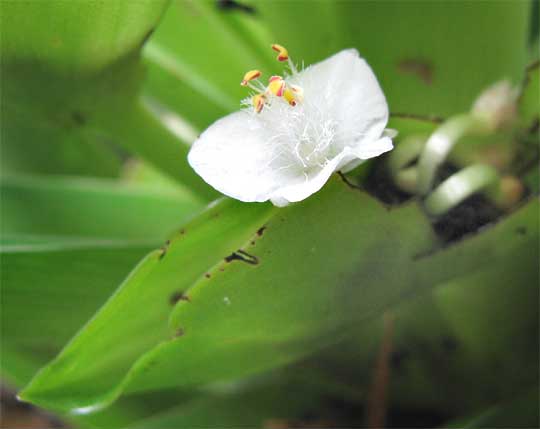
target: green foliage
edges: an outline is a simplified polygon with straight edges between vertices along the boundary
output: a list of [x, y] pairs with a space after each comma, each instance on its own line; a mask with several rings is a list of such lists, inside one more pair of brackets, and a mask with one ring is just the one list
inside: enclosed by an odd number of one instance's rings
[[[189, 167], [185, 159], [188, 148], [160, 123], [137, 98], [142, 76], [139, 54], [142, 45], [150, 35], [167, 2], [147, 0], [140, 2], [85, 2], [81, 9], [76, 3], [60, 2], [35, 3], [30, 6], [18, 2], [2, 2], [2, 13], [13, 19], [3, 38], [2, 85], [5, 89], [3, 95], [3, 172], [11, 174], [20, 172], [112, 176], [118, 175], [123, 152], [119, 147], [126, 148], [157, 166], [171, 177], [189, 184], [195, 191], [207, 197], [215, 195]], [[98, 22], [103, 26], [98, 37], [86, 26]], [[18, 24], [24, 28], [35, 28], [39, 31], [31, 36], [19, 32]], [[47, 37], [40, 37], [40, 33], [47, 30], [56, 24], [58, 31]], [[55, 18], [53, 23], [42, 20], [43, 15]], [[56, 49], [49, 48], [56, 43], [60, 46]], [[58, 25], [55, 20], [68, 24]], [[29, 6], [32, 13], [25, 13]]]
[[[20, 398], [56, 413], [71, 424], [94, 428], [257, 426], [361, 426], [370, 412], [376, 363], [385, 358], [389, 369], [387, 412], [393, 425], [408, 426], [407, 412], [418, 419], [436, 414], [436, 424], [476, 427], [535, 425], [538, 421], [538, 176], [538, 65], [526, 66], [528, 51], [539, 34], [527, 31], [532, 9], [530, 2], [307, 2], [156, 0], [18, 2], [1, 1], [2, 157], [1, 204], [1, 368], [3, 380], [20, 389]], [[417, 139], [412, 158], [398, 168], [410, 169], [427, 137], [457, 115], [468, 111], [481, 90], [505, 77], [521, 85], [517, 120], [510, 129], [477, 137], [467, 135], [443, 165], [451, 171], [479, 163], [493, 166], [493, 175], [511, 175], [527, 187], [518, 202], [493, 214], [493, 208], [478, 194], [437, 220], [426, 215], [423, 201], [412, 188], [400, 188], [391, 172], [394, 160], [386, 158], [363, 164], [349, 178], [334, 176], [322, 191], [305, 201], [285, 208], [220, 199], [203, 208], [218, 195], [196, 175], [185, 161], [192, 135], [237, 108], [246, 91], [237, 84], [246, 70], [258, 68], [269, 74], [282, 72], [269, 46], [273, 42], [285, 44], [295, 62], [309, 64], [348, 47], [356, 47], [372, 66], [388, 98], [392, 114], [389, 126], [399, 130], [396, 153], [407, 153], [407, 137]], [[483, 224], [475, 211], [492, 208]]]
[[53, 357], [61, 348], [107, 299], [119, 282], [128, 274], [131, 267], [153, 246], [149, 243], [132, 243], [124, 241], [110, 241], [91, 239], [59, 238], [55, 239], [49, 237], [38, 239], [12, 239], [1, 247], [2, 268], [1, 272], [2, 294], [2, 374], [17, 384], [26, 383], [33, 372]]
[[9, 0], [2, 3], [3, 21], [2, 56], [8, 64], [28, 63], [62, 72], [86, 73], [102, 69], [138, 48], [140, 44], [156, 24], [166, 5], [168, 0], [144, 1], [133, 4], [127, 0], [122, 0], [112, 3], [93, 2], [77, 3], [59, 1], [47, 3], [35, 2], [29, 7], [28, 3]]
[[313, 2], [298, 1], [287, 2], [277, 7], [272, 2], [261, 0], [255, 2], [276, 40], [285, 42], [293, 58], [310, 64], [346, 47], [356, 47], [373, 68], [381, 83], [393, 112], [441, 116], [445, 116], [467, 110], [478, 93], [493, 82], [506, 78], [519, 82], [527, 60], [528, 18], [531, 5], [527, 2], [460, 2], [388, 1], [376, 2], [334, 1], [328, 0]]
[[128, 238], [132, 239], [153, 240], [161, 239], [190, 214], [202, 207], [202, 203], [188, 192], [178, 187], [171, 189], [161, 189], [149, 186], [137, 186], [110, 180], [79, 178], [41, 178], [35, 177], [14, 177], [4, 178], [0, 184], [0, 191], [3, 199], [0, 211], [2, 218], [2, 232], [3, 236], [16, 234], [45, 235], [56, 235], [80, 237]]
[[[116, 63], [123, 62], [134, 54], [157, 21], [167, 2], [159, 0], [155, 2], [139, 2], [135, 5], [122, 1], [110, 3], [86, 2], [79, 4], [71, 2], [25, 2], [11, 1], [1, 2], [3, 20], [1, 44], [2, 58], [2, 120], [3, 148], [2, 165], [4, 172], [26, 170], [55, 173], [73, 173], [93, 175], [114, 175], [120, 164], [106, 143], [88, 123], [96, 110], [101, 112], [108, 99], [122, 97], [133, 91], [133, 67], [115, 67]], [[82, 101], [85, 95], [93, 100]], [[121, 78], [122, 85], [116, 85]]]

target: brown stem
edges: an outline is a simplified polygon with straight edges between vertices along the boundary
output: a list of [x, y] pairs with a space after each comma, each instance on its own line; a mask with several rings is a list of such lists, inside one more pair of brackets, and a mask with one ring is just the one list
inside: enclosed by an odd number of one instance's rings
[[376, 364], [374, 371], [373, 380], [370, 392], [367, 411], [367, 428], [383, 428], [385, 424], [387, 405], [387, 396], [390, 377], [390, 358], [392, 350], [392, 343], [394, 319], [390, 311], [383, 314], [383, 335]]

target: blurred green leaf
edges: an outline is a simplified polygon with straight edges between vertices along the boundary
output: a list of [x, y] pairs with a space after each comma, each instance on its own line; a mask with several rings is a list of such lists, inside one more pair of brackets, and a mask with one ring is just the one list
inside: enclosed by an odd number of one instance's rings
[[141, 429], [146, 428], [161, 429], [194, 427], [199, 428], [228, 427], [280, 427], [290, 424], [303, 424], [307, 414], [316, 410], [319, 415], [324, 415], [325, 410], [316, 408], [323, 398], [329, 396], [332, 388], [324, 389], [307, 380], [289, 375], [287, 379], [282, 379], [277, 373], [277, 380], [269, 380], [265, 383], [257, 383], [253, 386], [244, 386], [230, 392], [215, 392], [194, 398], [181, 405], [162, 412], [128, 426], [127, 429]]
[[21, 177], [3, 178], [0, 184], [2, 195], [1, 215], [2, 219], [1, 231], [4, 236], [8, 234], [47, 235], [64, 235], [83, 237], [161, 239], [196, 211], [202, 208], [203, 204], [194, 196], [180, 188], [166, 189], [129, 185], [108, 180], [70, 177], [54, 178]]
[[[538, 259], [538, 236], [528, 228], [529, 242], [512, 252], [512, 264], [490, 264], [470, 274], [436, 286], [430, 294], [415, 299], [391, 310], [394, 328], [390, 334], [392, 347], [389, 382], [391, 409], [407, 410], [444, 415], [463, 415], [509, 398], [534, 384], [538, 377], [538, 271], [535, 266]], [[327, 376], [333, 376], [340, 380], [354, 380], [353, 385], [362, 388], [370, 385], [375, 357], [379, 351], [384, 334], [382, 318], [358, 328], [354, 337], [343, 342], [340, 347], [326, 352], [327, 358], [322, 359]], [[534, 208], [529, 221], [531, 227], [533, 220]], [[516, 228], [522, 231], [525, 223]]]
[[468, 110], [476, 97], [484, 88], [496, 81], [506, 78], [518, 82], [527, 60], [527, 46], [530, 2], [473, 2], [439, 1], [435, 2], [415, 1], [402, 2], [398, 0], [378, 2], [333, 1], [291, 1], [278, 4], [259, 0], [254, 3], [261, 20], [268, 25], [277, 41], [287, 46], [293, 59], [308, 64], [319, 61], [341, 49], [355, 47], [373, 68], [388, 99], [391, 112], [444, 116]]
[[467, 429], [480, 428], [534, 428], [539, 426], [539, 412], [538, 410], [539, 394], [537, 387], [512, 399], [504, 403], [497, 404], [484, 412], [470, 419], [464, 419], [451, 423], [444, 427], [455, 428], [463, 428]]
[[540, 91], [540, 63], [538, 60], [537, 62], [528, 67], [526, 71], [521, 95], [519, 101], [519, 111], [524, 127], [534, 129], [534, 127], [538, 127], [538, 123], [540, 120], [540, 105], [538, 101], [538, 95]]
[[[118, 173], [119, 159], [106, 137], [89, 125], [89, 119], [112, 98], [125, 96], [133, 88], [134, 61], [126, 61], [126, 57], [132, 57], [156, 24], [168, 0], [130, 2], [126, 0], [111, 2], [89, 1], [84, 2], [48, 1], [23, 2], [12, 0], [0, 3], [3, 20], [1, 44], [2, 111], [2, 172], [62, 173], [113, 176]], [[93, 99], [92, 107], [77, 105], [81, 92], [87, 91]], [[114, 75], [117, 81], [123, 79], [122, 85], [111, 85]], [[118, 67], [129, 62], [129, 67]]]
[[257, 68], [263, 70], [266, 74], [270, 73], [272, 53], [270, 48], [271, 40], [266, 41], [266, 55], [258, 46], [259, 40], [248, 31], [254, 26], [260, 29], [260, 20], [250, 17], [236, 18], [229, 13], [219, 9], [217, 2], [208, 0], [176, 0], [172, 4], [152, 39], [142, 52], [148, 68], [148, 73], [144, 91], [200, 128], [204, 128], [217, 119], [232, 111], [239, 110], [241, 100], [250, 94], [239, 84], [246, 71]]
[[19, 238], [15, 237], [5, 241], [0, 248], [1, 262], [1, 309], [2, 375], [17, 385], [25, 384], [35, 371], [58, 352], [63, 346], [106, 300], [117, 285], [126, 275], [134, 264], [152, 247], [152, 243], [53, 237]]
[[[539, 339], [538, 316], [539, 282], [538, 263], [540, 259], [538, 231], [539, 206], [537, 201], [532, 200], [521, 216], [503, 221], [508, 224], [496, 233], [492, 229], [480, 231], [476, 237], [451, 245], [448, 249], [457, 256], [448, 260], [448, 266], [456, 271], [459, 263], [458, 253], [470, 253], [471, 262], [479, 264], [468, 275], [456, 275], [451, 281], [440, 283], [429, 293], [404, 302], [388, 310], [385, 316], [357, 326], [355, 332], [335, 346], [298, 365], [299, 369], [310, 366], [318, 367], [324, 376], [349, 385], [353, 388], [368, 393], [372, 385], [376, 364], [383, 341], [391, 343], [388, 358], [388, 417], [390, 425], [430, 427], [451, 416], [466, 415], [507, 400], [537, 384]], [[512, 248], [505, 257], [494, 257], [494, 252], [474, 254], [471, 248], [466, 252], [467, 243], [482, 242], [480, 235], [498, 234], [500, 239], [493, 240], [499, 251], [507, 245]], [[383, 318], [392, 318], [392, 328], [386, 331]], [[440, 270], [433, 261], [433, 270]]]
[[[15, 174], [22, 172], [57, 174], [81, 174], [101, 176], [116, 176], [126, 155], [120, 146], [147, 160], [168, 175], [190, 186], [193, 190], [208, 198], [218, 195], [197, 176], [189, 166], [186, 158], [189, 147], [168, 129], [159, 117], [155, 117], [138, 97], [143, 75], [138, 52], [151, 34], [168, 1], [164, 0], [106, 2], [90, 1], [78, 4], [56, 0], [49, 2], [35, 2], [29, 9], [19, 2], [2, 2], [4, 20], [14, 24], [2, 36], [2, 81], [4, 90], [2, 108], [3, 136], [3, 173]], [[37, 29], [27, 34], [18, 33], [18, 26]], [[48, 46], [58, 42], [58, 48]]]
[[85, 73], [103, 69], [139, 48], [141, 43], [153, 29], [169, 0], [146, 0], [134, 2], [123, 0], [112, 2], [105, 2], [93, 0], [84, 2], [52, 1], [44, 2], [38, 1], [22, 2], [15, 0], [2, 1], [2, 13], [4, 17], [2, 30], [2, 58], [8, 64], [28, 63], [63, 73]]

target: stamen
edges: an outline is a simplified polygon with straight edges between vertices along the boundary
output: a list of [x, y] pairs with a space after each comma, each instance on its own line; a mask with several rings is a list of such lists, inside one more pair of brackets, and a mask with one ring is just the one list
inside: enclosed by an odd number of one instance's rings
[[266, 101], [266, 96], [263, 94], [256, 94], [256, 95], [252, 97], [252, 103], [255, 109], [255, 113], [260, 113], [262, 110]]
[[[297, 102], [303, 100], [303, 92], [302, 88], [296, 85], [288, 84], [286, 80], [281, 76], [277, 75], [271, 76], [267, 88], [258, 78], [263, 74], [258, 70], [250, 70], [244, 76], [241, 85], [249, 88], [257, 92], [251, 99], [251, 103], [257, 113], [261, 112], [266, 103], [270, 107], [272, 99], [270, 95], [274, 95], [279, 98], [283, 98], [290, 106], [296, 106]], [[272, 49], [278, 52], [278, 61], [289, 61], [289, 67], [295, 75], [296, 69], [288, 55], [287, 49], [282, 46], [277, 44], [273, 44]]]
[[291, 59], [292, 58], [288, 58], [288, 62], [289, 68], [293, 75], [297, 74], [298, 72], [294, 64]]
[[249, 71], [245, 74], [243, 79], [241, 83], [241, 86], [247, 86], [249, 82], [261, 76], [261, 72], [258, 70], [252, 70], [250, 71]]
[[287, 88], [286, 88], [283, 95], [285, 99], [289, 104], [290, 105], [294, 107], [297, 103], [295, 99], [294, 94], [291, 89]]
[[281, 62], [288, 60], [289, 56], [288, 57], [288, 52], [286, 48], [278, 44], [272, 44], [271, 46], [274, 51], [278, 52], [277, 60]]
[[272, 76], [269, 80], [268, 91], [269, 91], [280, 98], [283, 94], [285, 90], [285, 83], [284, 79], [280, 76]]

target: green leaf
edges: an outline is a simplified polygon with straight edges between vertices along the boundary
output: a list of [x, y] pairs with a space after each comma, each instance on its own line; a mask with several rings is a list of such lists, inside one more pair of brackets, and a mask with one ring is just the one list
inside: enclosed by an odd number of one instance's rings
[[[467, 275], [456, 275], [451, 281], [438, 284], [429, 294], [420, 296], [387, 310], [386, 317], [393, 320], [391, 329], [386, 332], [383, 317], [357, 326], [355, 332], [335, 346], [300, 364], [299, 368], [315, 366], [327, 377], [348, 382], [352, 388], [367, 392], [373, 381], [373, 375], [383, 341], [390, 346], [388, 361], [388, 409], [391, 414], [403, 410], [429, 416], [467, 415], [496, 403], [506, 401], [538, 381], [538, 323], [539, 275], [537, 263], [540, 258], [538, 228], [539, 206], [534, 199], [521, 213], [516, 213], [493, 229], [478, 231], [477, 236], [449, 246], [448, 250], [425, 257], [432, 260], [432, 271], [441, 271], [443, 266], [435, 261], [448, 251], [447, 262], [449, 269], [457, 271], [465, 255], [477, 266]], [[491, 234], [493, 249], [475, 254], [472, 243], [480, 243]], [[495, 257], [495, 253], [503, 251], [508, 255]], [[431, 426], [428, 420], [422, 424]]]
[[69, 338], [74, 335], [77, 331], [106, 300], [113, 290], [134, 264], [152, 247], [152, 243], [68, 238], [13, 238], [5, 241], [0, 248], [2, 267], [1, 272], [1, 289], [2, 309], [1, 316], [2, 374], [15, 384], [25, 384], [37, 369], [56, 354]]
[[180, 187], [167, 189], [130, 185], [112, 180], [80, 178], [24, 177], [21, 176], [1, 179], [0, 186], [2, 197], [1, 213], [2, 219], [1, 231], [3, 236], [7, 234], [46, 235], [64, 235], [83, 237], [95, 237], [147, 239], [161, 239], [203, 206], [201, 201]]
[[[322, 192], [302, 203], [281, 210], [262, 205], [246, 205], [227, 201], [211, 210], [173, 239], [166, 253], [158, 251], [151, 253], [130, 276], [115, 296], [51, 364], [41, 371], [21, 395], [25, 399], [46, 407], [65, 409], [106, 405], [124, 390], [131, 392], [178, 386], [189, 387], [243, 376], [288, 363], [335, 342], [355, 323], [375, 316], [389, 306], [446, 280], [507, 258], [509, 253], [531, 242], [514, 234], [515, 227], [533, 218], [535, 207], [520, 211], [488, 232], [431, 255], [427, 252], [434, 244], [430, 226], [414, 204], [389, 212], [370, 197], [345, 185], [339, 179], [331, 182]], [[169, 316], [168, 301], [173, 293], [178, 302], [170, 317], [170, 328], [165, 325]], [[500, 239], [508, 243], [504, 249], [493, 245]], [[138, 314], [136, 319], [125, 318], [124, 314]], [[98, 362], [93, 357], [97, 355], [108, 357]], [[326, 286], [313, 291], [314, 283]], [[473, 255], [483, 255], [482, 261]]]
[[[220, 10], [214, 1], [205, 0], [191, 1], [180, 0], [172, 3], [157, 31], [143, 51], [144, 59], [148, 67], [148, 75], [145, 84], [145, 92], [188, 120], [197, 127], [204, 128], [217, 119], [232, 111], [239, 110], [241, 100], [250, 94], [239, 84], [246, 71], [259, 68], [269, 75], [274, 67], [270, 48], [272, 40], [266, 39], [266, 54], [259, 49], [252, 33], [246, 34], [246, 25], [254, 25], [254, 19], [249, 20], [235, 19], [228, 13]], [[256, 19], [260, 34], [260, 22]]]
[[[6, 125], [3, 142], [5, 148], [2, 160], [4, 173], [17, 174], [21, 172], [110, 176], [118, 175], [124, 152], [119, 146], [145, 159], [171, 177], [186, 184], [206, 198], [212, 198], [218, 194], [201, 180], [189, 166], [186, 158], [189, 147], [168, 129], [161, 118], [155, 117], [138, 97], [143, 75], [139, 58], [139, 50], [151, 33], [166, 4], [165, 0], [133, 2], [124, 0], [120, 2], [86, 2], [80, 7], [74, 4], [58, 1], [44, 3], [34, 2], [30, 7], [22, 8], [16, 2], [2, 3], [5, 20], [20, 23], [22, 27], [36, 27], [38, 36], [48, 31], [47, 35], [40, 38], [31, 34], [21, 38], [13, 26], [2, 38], [6, 53], [2, 60], [3, 104], [3, 120]], [[61, 46], [57, 49], [46, 50], [43, 44], [52, 45], [56, 39]], [[102, 26], [97, 37], [94, 27]]]
[[464, 428], [468, 429], [479, 428], [529, 428], [538, 427], [540, 419], [538, 409], [539, 398], [538, 387], [535, 388], [512, 399], [504, 403], [498, 404], [490, 408], [474, 417], [453, 422], [444, 427], [455, 428]]
[[[100, 128], [117, 139], [118, 143], [134, 154], [140, 157], [169, 177], [188, 187], [192, 191], [206, 200], [215, 199], [219, 194], [196, 174], [187, 161], [187, 155], [190, 147], [166, 124], [166, 116], [157, 114], [144, 100], [126, 99], [117, 106], [110, 106], [106, 109], [102, 108], [96, 118], [96, 127]], [[109, 109], [115, 109], [112, 115]], [[126, 107], [123, 102], [129, 103]]]
[[449, 0], [433, 2], [413, 1], [354, 2], [306, 1], [285, 2], [277, 7], [271, 2], [260, 0], [255, 3], [261, 18], [269, 27], [278, 41], [289, 48], [289, 54], [297, 61], [309, 64], [319, 61], [341, 49], [355, 47], [373, 68], [388, 99], [391, 112], [444, 116], [468, 110], [476, 97], [484, 88], [501, 79], [506, 78], [518, 82], [527, 60], [527, 45], [530, 2], [457, 2]]
[[154, 27], [168, 2], [167, 0], [146, 0], [135, 2], [124, 0], [109, 2], [90, 1], [82, 3], [58, 1], [24, 3], [9, 0], [2, 3], [3, 22], [2, 53], [3, 58], [8, 64], [29, 63], [64, 73], [86, 73], [103, 69], [129, 53], [138, 49], [142, 41]]
[[[12, 237], [7, 240], [4, 236], [0, 251], [2, 265], [0, 281], [2, 285], [0, 292], [2, 310], [0, 314], [2, 359], [0, 369], [3, 382], [15, 389], [27, 383], [40, 367], [52, 358], [109, 297], [117, 285], [139, 259], [153, 247], [154, 243], [51, 237]], [[121, 400], [105, 411], [88, 415], [60, 415], [64, 421], [83, 426], [101, 428], [122, 427], [177, 405], [186, 398], [183, 392], [166, 390], [158, 394], [152, 393], [132, 396]]]
[[[235, 201], [226, 200], [204, 213], [177, 233], [163, 249], [152, 252], [143, 260], [108, 304], [103, 307], [89, 325], [67, 346], [73, 350], [86, 349], [84, 353], [76, 358], [83, 379], [92, 380], [89, 391], [80, 391], [58, 407], [66, 410], [79, 407], [94, 406], [103, 402], [109, 402], [118, 395], [124, 374], [140, 355], [158, 343], [172, 337], [174, 333], [167, 327], [167, 319], [171, 308], [192, 283], [219, 259], [239, 248], [259, 227], [272, 209], [269, 205], [253, 205], [250, 210], [242, 210], [243, 204]], [[79, 390], [75, 385], [82, 380], [73, 374], [67, 378], [73, 381], [72, 388]], [[59, 387], [67, 380], [61, 377], [56, 379]], [[96, 361], [96, 355], [107, 355], [106, 359]]]
[[525, 74], [525, 77], [523, 86], [519, 101], [519, 111], [523, 127], [533, 130], [535, 126], [538, 127], [538, 123], [540, 120], [540, 107], [538, 101], [538, 94], [540, 90], [540, 61], [537, 62], [528, 67]]
[[[148, 428], [159, 429], [196, 427], [200, 428], [223, 427], [269, 427], [291, 423], [299, 423], [306, 414], [314, 411], [323, 398], [331, 394], [331, 388], [322, 388], [311, 381], [289, 375], [285, 380], [277, 373], [277, 380], [268, 380], [264, 383], [259, 382], [254, 385], [244, 386], [230, 392], [217, 392], [196, 396], [185, 403], [129, 425], [126, 429], [139, 429]], [[324, 410], [318, 409], [319, 414], [324, 414]]]
[[[111, 2], [88, 1], [81, 3], [54, 1], [23, 3], [16, 1], [6, 1], [1, 4], [3, 20], [1, 48], [2, 101], [2, 166], [3, 172], [61, 173], [106, 176], [116, 176], [120, 164], [118, 156], [104, 137], [90, 123], [90, 118], [114, 98], [123, 97], [132, 90], [137, 61], [126, 61], [126, 57], [133, 57], [158, 20], [168, 0], [130, 2], [126, 0]], [[90, 105], [80, 106], [80, 93], [86, 91], [92, 100]], [[111, 85], [114, 74], [121, 85]]]
[[324, 367], [327, 377], [346, 377], [355, 388], [364, 388], [371, 383], [375, 357], [379, 352], [385, 334], [391, 341], [389, 397], [389, 409], [423, 410], [442, 415], [464, 415], [508, 399], [532, 385], [538, 376], [538, 272], [536, 268], [538, 257], [538, 238], [535, 234], [533, 214], [538, 214], [538, 208], [531, 208], [530, 229], [526, 227], [527, 221], [514, 226], [514, 241], [519, 240], [524, 227], [530, 236], [523, 245], [513, 251], [511, 259], [487, 265], [466, 275], [438, 285], [431, 292], [390, 310], [393, 321], [391, 333], [385, 333], [382, 318], [360, 327], [354, 336], [343, 341], [338, 347], [328, 350], [319, 361], [319, 367]]

